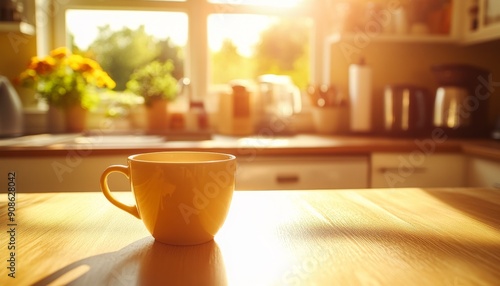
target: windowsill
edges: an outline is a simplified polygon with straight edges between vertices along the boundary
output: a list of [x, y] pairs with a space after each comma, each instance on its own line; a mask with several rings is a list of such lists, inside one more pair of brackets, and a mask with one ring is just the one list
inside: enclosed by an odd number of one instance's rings
[[23, 109], [23, 113], [26, 114], [45, 114], [47, 112], [48, 108], [44, 107], [37, 106], [34, 106], [30, 107], [24, 107]]
[[28, 107], [23, 108], [24, 122], [24, 134], [37, 134], [46, 133], [47, 130], [46, 125], [46, 121], [47, 115], [46, 117], [47, 109], [44, 109], [38, 106]]

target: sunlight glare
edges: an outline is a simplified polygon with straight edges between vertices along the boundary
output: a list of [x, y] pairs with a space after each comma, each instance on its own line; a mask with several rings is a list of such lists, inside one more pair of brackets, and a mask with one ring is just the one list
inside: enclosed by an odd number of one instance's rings
[[222, 14], [213, 14], [208, 17], [208, 24], [209, 46], [211, 51], [219, 51], [225, 39], [229, 39], [237, 46], [240, 53], [245, 56], [251, 56], [253, 53], [253, 49], [260, 39], [260, 33], [269, 27], [273, 23], [277, 21], [277, 19], [266, 15], [258, 15], [240, 14], [236, 15]]
[[109, 24], [112, 31], [118, 31], [126, 27], [132, 29], [136, 29], [143, 24], [147, 33], [159, 39], [164, 39], [169, 38], [177, 45], [184, 46], [187, 42], [187, 26], [188, 19], [187, 14], [179, 12], [145, 11], [100, 10], [90, 10], [76, 9], [66, 11], [67, 30], [75, 36], [74, 40], [78, 47], [82, 49], [87, 49], [92, 42], [96, 39], [99, 33], [99, 28]]
[[210, 2], [214, 3], [230, 5], [254, 5], [258, 6], [275, 7], [281, 7], [285, 8], [286, 7], [288, 8], [297, 6], [299, 3], [303, 1], [304, 0], [211, 0]]

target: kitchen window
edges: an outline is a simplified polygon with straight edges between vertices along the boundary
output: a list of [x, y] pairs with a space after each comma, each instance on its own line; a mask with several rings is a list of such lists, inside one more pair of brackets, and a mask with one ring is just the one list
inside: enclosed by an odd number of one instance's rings
[[209, 65], [210, 69], [209, 78], [210, 85], [225, 84], [234, 79], [254, 79], [263, 74], [273, 73], [287, 75], [291, 77], [294, 83], [305, 90], [310, 78], [310, 47], [309, 40], [312, 28], [311, 21], [307, 18], [290, 18], [271, 15], [245, 14], [210, 14], [207, 22], [208, 30], [208, 41], [210, 53]]
[[[245, 24], [255, 31], [257, 27], [273, 24], [280, 20], [293, 19], [299, 19], [303, 26], [307, 26], [310, 32], [307, 39], [308, 45], [306, 66], [301, 67], [305, 75], [301, 77], [303, 86], [307, 83], [317, 82], [321, 77], [321, 61], [322, 49], [321, 26], [313, 12], [316, 1], [300, 0], [290, 1], [228, 0], [211, 0], [203, 1], [199, 0], [171, 1], [125, 1], [111, 0], [107, 1], [93, 0], [67, 0], [63, 1], [54, 1], [50, 9], [47, 1], [39, 1], [37, 19], [47, 24], [38, 25], [39, 44], [38, 53], [43, 55], [56, 46], [70, 46], [71, 42], [69, 24], [75, 12], [91, 11], [96, 12], [122, 11], [144, 13], [164, 13], [165, 22], [158, 22], [156, 29], [160, 31], [162, 26], [166, 33], [165, 37], [170, 37], [175, 43], [174, 36], [179, 37], [183, 32], [184, 42], [180, 39], [176, 44], [182, 47], [185, 57], [182, 75], [191, 79], [193, 94], [202, 95], [207, 95], [210, 86], [223, 81], [212, 76], [214, 71], [222, 68], [218, 65], [231, 63], [219, 63], [213, 60], [214, 56], [209, 50], [227, 40], [238, 42], [238, 39], [225, 34], [222, 30], [217, 30], [221, 24], [220, 19], [227, 20], [221, 25], [232, 25], [232, 19], [240, 19], [241, 25]], [[113, 22], [114, 16], [87, 17], [88, 26], [100, 19], [107, 18]], [[172, 24], [171, 19], [185, 15], [184, 20], [180, 20], [178, 25]], [[251, 38], [250, 34], [246, 35], [244, 30], [237, 31], [236, 35]], [[250, 46], [238, 51], [244, 56], [248, 55]], [[76, 40], [81, 37], [74, 31]], [[173, 31], [171, 26], [176, 26], [177, 30]], [[134, 20], [133, 16], [129, 16], [130, 21]], [[86, 26], [84, 21], [80, 26]], [[251, 75], [241, 74], [242, 77]], [[52, 29], [55, 33], [49, 33]], [[219, 43], [214, 44], [219, 39]], [[239, 73], [234, 76], [239, 77]]]
[[184, 57], [188, 31], [188, 19], [186, 14], [181, 12], [150, 11], [112, 10], [99, 10], [67, 9], [66, 14], [66, 30], [67, 46], [72, 50], [77, 50], [95, 58], [111, 76], [117, 84], [115, 91], [125, 91], [127, 81], [136, 68], [147, 64], [155, 60], [163, 61], [169, 59], [173, 61], [175, 69], [172, 74], [178, 79], [184, 77]]

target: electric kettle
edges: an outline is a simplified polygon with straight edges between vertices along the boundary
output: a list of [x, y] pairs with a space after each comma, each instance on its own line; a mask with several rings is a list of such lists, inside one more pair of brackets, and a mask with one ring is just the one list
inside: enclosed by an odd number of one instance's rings
[[257, 124], [258, 128], [270, 128], [273, 133], [290, 132], [289, 120], [291, 116], [300, 112], [302, 108], [302, 102], [300, 89], [295, 85], [290, 77], [284, 75], [266, 74], [258, 77], [258, 97], [256, 101]]
[[9, 81], [6, 77], [0, 75], [0, 137], [10, 137], [19, 136], [23, 134], [23, 119], [22, 104], [16, 91]]

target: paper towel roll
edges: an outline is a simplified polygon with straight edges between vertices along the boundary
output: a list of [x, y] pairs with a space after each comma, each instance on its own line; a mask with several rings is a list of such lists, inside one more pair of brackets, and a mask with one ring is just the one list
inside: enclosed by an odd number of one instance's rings
[[351, 64], [349, 67], [349, 85], [350, 107], [350, 129], [354, 132], [367, 132], [371, 131], [372, 93], [372, 75], [371, 68], [365, 64], [363, 58], [359, 64]]

